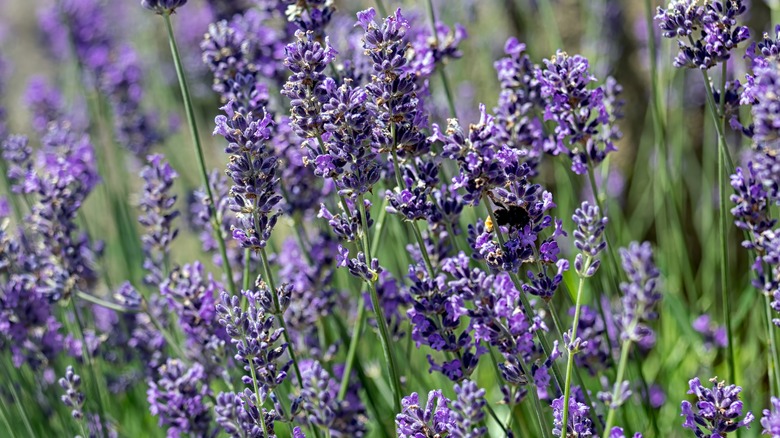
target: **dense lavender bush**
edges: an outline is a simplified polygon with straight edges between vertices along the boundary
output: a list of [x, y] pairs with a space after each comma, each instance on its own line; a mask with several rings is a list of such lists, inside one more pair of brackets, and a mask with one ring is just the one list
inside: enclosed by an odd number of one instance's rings
[[[780, 3], [727, 0], [528, 2], [313, 0], [144, 0], [133, 3], [101, 0], [47, 0], [35, 5], [38, 21], [27, 23], [20, 0], [11, 0], [0, 24], [0, 436], [343, 437], [472, 438], [483, 437], [780, 437], [780, 315]], [[699, 375], [727, 376], [702, 385]]]

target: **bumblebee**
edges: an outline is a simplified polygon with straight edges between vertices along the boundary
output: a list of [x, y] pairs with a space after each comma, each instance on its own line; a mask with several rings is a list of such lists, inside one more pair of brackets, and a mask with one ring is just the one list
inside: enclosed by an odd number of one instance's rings
[[[530, 215], [524, 207], [517, 205], [507, 205], [497, 204], [499, 208], [496, 209], [494, 213], [498, 226], [507, 226], [511, 228], [522, 229], [530, 223]], [[485, 227], [488, 232], [493, 232], [494, 227], [496, 226], [491, 217], [488, 217], [485, 221]]]

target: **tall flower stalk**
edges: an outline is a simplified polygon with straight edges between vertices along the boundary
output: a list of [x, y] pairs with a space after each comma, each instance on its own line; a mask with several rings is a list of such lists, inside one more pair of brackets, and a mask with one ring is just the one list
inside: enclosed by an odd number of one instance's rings
[[171, 17], [176, 8], [187, 2], [186, 1], [166, 2], [163, 3], [175, 3], [171, 5], [160, 5], [155, 2], [146, 2], [144, 6], [155, 11], [162, 16], [166, 29], [170, 48], [179, 84], [186, 116], [203, 184], [206, 190], [207, 202], [213, 229], [217, 240], [228, 287], [232, 294], [236, 293], [232, 270], [224, 239], [220, 231], [222, 228], [216, 213], [214, 205], [214, 199], [206, 167], [204, 154], [198, 130], [191, 97], [179, 51], [174, 34]]

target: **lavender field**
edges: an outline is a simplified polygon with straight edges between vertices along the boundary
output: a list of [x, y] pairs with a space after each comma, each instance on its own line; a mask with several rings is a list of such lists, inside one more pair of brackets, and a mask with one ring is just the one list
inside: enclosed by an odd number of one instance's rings
[[618, 437], [780, 437], [780, 0], [767, 0], [420, 0], [2, 0], [0, 9], [0, 437], [248, 437], [336, 438]]

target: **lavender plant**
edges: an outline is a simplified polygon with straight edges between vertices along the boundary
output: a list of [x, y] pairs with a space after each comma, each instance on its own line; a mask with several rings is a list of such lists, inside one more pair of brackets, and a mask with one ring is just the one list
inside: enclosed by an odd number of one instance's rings
[[[735, 0], [675, 0], [656, 9], [656, 2], [527, 2], [424, 1], [418, 4], [357, 0], [144, 0], [134, 5], [98, 0], [46, 0], [33, 21], [11, 0], [0, 15], [0, 413], [0, 436], [397, 437], [432, 438], [539, 436], [544, 437], [779, 436], [780, 239], [779, 88], [780, 6]], [[726, 374], [731, 385], [713, 379], [709, 387], [690, 375]], [[174, 132], [181, 116], [186, 117], [188, 136]], [[200, 135], [205, 122], [213, 136]]]

